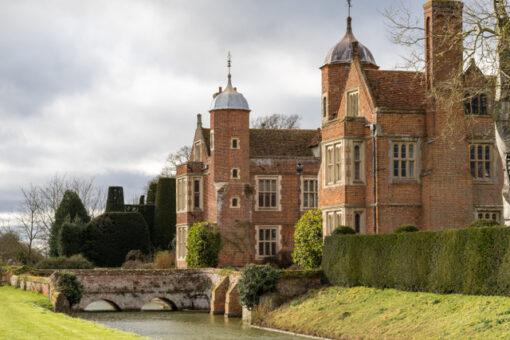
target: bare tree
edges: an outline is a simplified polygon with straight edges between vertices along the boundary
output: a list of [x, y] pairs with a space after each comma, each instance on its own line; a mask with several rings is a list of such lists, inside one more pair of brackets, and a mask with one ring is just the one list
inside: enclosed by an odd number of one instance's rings
[[[448, 54], [459, 46], [457, 41], [463, 49], [463, 67], [457, 70], [455, 74], [448, 75], [448, 81], [443, 81], [442, 86], [429, 92], [429, 100], [436, 101], [444, 101], [439, 105], [448, 105], [452, 106], [460, 105], [467, 100], [482, 93], [495, 92], [493, 117], [495, 122], [497, 147], [505, 169], [504, 184], [502, 192], [505, 224], [510, 224], [510, 20], [509, 16], [510, 8], [507, 0], [471, 0], [464, 3], [463, 18], [463, 29], [456, 36], [452, 36], [453, 30], [449, 30], [447, 22], [444, 31], [434, 33], [441, 47], [450, 46], [450, 48], [443, 48], [442, 55], [437, 56], [437, 62], [441, 63], [448, 58]], [[389, 8], [384, 12], [393, 42], [409, 48], [409, 53], [405, 58], [404, 68], [418, 70], [423, 70], [427, 67], [423, 51], [427, 49], [424, 29], [419, 20], [412, 15], [410, 10], [401, 4], [398, 8]], [[475, 57], [478, 65], [486, 80], [475, 85], [466, 83], [466, 69], [472, 64]], [[443, 129], [444, 135], [450, 137], [455, 129], [458, 121], [451, 119]]]
[[21, 232], [28, 245], [27, 256], [27, 263], [32, 263], [32, 250], [35, 241], [39, 239], [44, 233], [44, 225], [41, 220], [42, 214], [41, 199], [40, 192], [37, 187], [36, 187], [31, 184], [28, 189], [21, 189], [23, 196], [23, 201], [20, 207], [18, 217], [18, 221], [21, 227]]
[[302, 118], [296, 114], [287, 116], [282, 114], [273, 114], [267, 116], [259, 117], [252, 122], [253, 128], [262, 129], [295, 129], [299, 128], [299, 122]]
[[190, 159], [192, 148], [189, 146], [183, 146], [177, 151], [168, 155], [164, 166], [161, 171], [161, 176], [166, 177], [170, 177], [175, 176], [177, 166], [186, 162]]

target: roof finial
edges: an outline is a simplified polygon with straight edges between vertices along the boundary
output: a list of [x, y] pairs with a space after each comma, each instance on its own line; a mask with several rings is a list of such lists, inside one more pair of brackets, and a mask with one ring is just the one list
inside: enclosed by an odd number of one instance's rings
[[227, 57], [229, 59], [227, 59], [228, 75], [229, 79], [231, 76], [231, 54], [229, 50]]
[[351, 11], [352, 3], [351, 5], [351, 0], [347, 0], [348, 6], [348, 17], [352, 16], [350, 15]]

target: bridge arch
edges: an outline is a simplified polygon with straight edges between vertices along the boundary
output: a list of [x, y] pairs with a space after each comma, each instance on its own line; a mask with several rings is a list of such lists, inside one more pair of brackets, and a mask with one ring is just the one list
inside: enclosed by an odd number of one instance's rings
[[108, 299], [98, 299], [88, 303], [84, 308], [83, 310], [85, 311], [96, 312], [116, 312], [121, 311], [121, 309], [117, 303]]
[[146, 302], [145, 303], [141, 308], [142, 311], [177, 311], [179, 310], [176, 304], [171, 300], [165, 297], [163, 297], [157, 296], [159, 297], [154, 297]]

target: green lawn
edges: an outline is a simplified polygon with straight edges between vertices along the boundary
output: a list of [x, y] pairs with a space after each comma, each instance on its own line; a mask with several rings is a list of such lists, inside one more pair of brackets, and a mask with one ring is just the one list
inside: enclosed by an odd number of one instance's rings
[[347, 288], [337, 287], [326, 287], [311, 292], [284, 305], [272, 312], [261, 309], [253, 313], [254, 323], [258, 325], [331, 338], [362, 339], [510, 339], [510, 298], [497, 296], [442, 295], [430, 293], [405, 292], [392, 289], [378, 289], [362, 287]]
[[8, 286], [2, 286], [0, 289], [0, 339], [98, 339], [140, 339], [140, 337], [130, 333], [114, 330], [93, 322], [83, 320], [58, 313], [53, 313], [51, 304], [48, 298], [42, 294], [24, 291]]

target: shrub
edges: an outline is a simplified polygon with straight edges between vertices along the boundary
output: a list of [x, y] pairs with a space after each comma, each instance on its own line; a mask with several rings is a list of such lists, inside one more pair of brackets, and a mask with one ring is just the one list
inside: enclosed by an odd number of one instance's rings
[[471, 223], [469, 227], [489, 227], [500, 226], [499, 222], [496, 221], [491, 219], [476, 219]]
[[70, 257], [52, 257], [41, 261], [36, 264], [34, 268], [41, 269], [91, 269], [94, 267], [92, 263], [85, 258], [81, 255], [74, 255]]
[[351, 236], [339, 235], [326, 237], [322, 266], [325, 276], [332, 284], [344, 286], [362, 285], [380, 288], [394, 288], [411, 291], [430, 291], [438, 293], [453, 293], [495, 295], [510, 295], [510, 228], [469, 228], [431, 232], [419, 232], [373, 235], [359, 235]]
[[58, 245], [58, 253], [62, 256], [68, 257], [82, 252], [83, 238], [83, 233], [85, 229], [85, 225], [76, 224], [69, 222], [65, 222], [61, 227], [59, 234], [57, 243]]
[[276, 286], [279, 276], [280, 271], [268, 265], [261, 265], [247, 264], [241, 271], [241, 278], [238, 284], [238, 288], [240, 296], [240, 304], [251, 310], [256, 305], [259, 303], [259, 298], [265, 293], [276, 291]]
[[409, 224], [404, 224], [399, 226], [392, 232], [395, 233], [414, 232], [418, 232], [419, 230], [415, 225]]
[[121, 267], [123, 269], [128, 269], [126, 270], [133, 269], [154, 269], [154, 264], [152, 263], [148, 263], [140, 261], [134, 260], [130, 260], [124, 262]]
[[71, 306], [75, 304], [79, 303], [83, 294], [83, 287], [81, 283], [77, 279], [75, 273], [65, 272], [57, 272], [53, 275], [55, 275], [57, 289], [66, 297], [70, 305]]
[[84, 256], [98, 266], [107, 267], [119, 267], [123, 263], [127, 253], [133, 249], [138, 249], [144, 253], [148, 253], [150, 248], [150, 243], [147, 225], [141, 214], [134, 212], [111, 212], [99, 216], [91, 221], [87, 226], [83, 233], [83, 238], [84, 242], [83, 249]]
[[58, 239], [62, 225], [66, 222], [77, 224], [84, 224], [89, 222], [90, 218], [80, 198], [75, 192], [66, 189], [62, 200], [55, 213], [55, 220], [51, 227], [49, 244], [50, 248], [50, 256], [64, 255], [59, 253]]
[[163, 250], [168, 249], [170, 243], [175, 235], [176, 213], [175, 197], [176, 193], [175, 178], [171, 178], [161, 177], [158, 182], [155, 203], [154, 226], [154, 231], [152, 236], [152, 242], [155, 248]]
[[175, 268], [175, 253], [172, 251], [161, 251], [157, 253], [156, 254], [154, 258], [154, 267], [157, 269], [164, 269]]
[[322, 212], [318, 209], [314, 209], [308, 211], [301, 217], [296, 225], [294, 235], [294, 250], [292, 254], [293, 262], [307, 269], [311, 269], [319, 267], [321, 263], [323, 248], [322, 225]]
[[350, 226], [346, 226], [340, 225], [335, 229], [333, 230], [332, 235], [341, 235], [356, 234], [355, 230], [351, 227]]
[[218, 263], [218, 257], [221, 244], [221, 238], [220, 234], [217, 230], [217, 225], [213, 224], [210, 222], [201, 222], [197, 223], [194, 223], [188, 232], [186, 249], [187, 249], [186, 259], [187, 267], [191, 268], [216, 267]]

